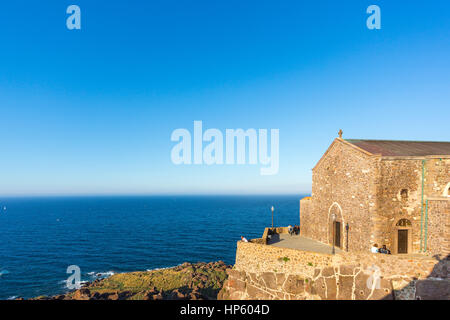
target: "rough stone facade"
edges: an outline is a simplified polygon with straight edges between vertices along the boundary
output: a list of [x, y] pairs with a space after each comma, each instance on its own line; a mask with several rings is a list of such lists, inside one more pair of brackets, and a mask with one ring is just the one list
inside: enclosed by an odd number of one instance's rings
[[[339, 137], [332, 144], [313, 169], [312, 196], [300, 200], [300, 232], [302, 236], [340, 247], [336, 254], [327, 254], [266, 245], [267, 228], [261, 239], [255, 239], [248, 243], [238, 242], [235, 266], [228, 271], [228, 279], [219, 295], [219, 299], [349, 299], [355, 300], [378, 299], [450, 299], [450, 143], [364, 140], [345, 140]], [[370, 253], [370, 249], [375, 244], [387, 246], [393, 254]], [[284, 232], [284, 228], [277, 228], [276, 232]], [[447, 155], [438, 155], [441, 150]]]
[[237, 242], [236, 262], [233, 268], [227, 271], [228, 278], [219, 294], [218, 299], [279, 299], [283, 300], [294, 299], [334, 300], [339, 299], [351, 300], [384, 299], [410, 300], [417, 299], [450, 299], [449, 260], [424, 256], [413, 259], [404, 255], [386, 255], [366, 253], [344, 253], [333, 255], [322, 254], [291, 249], [274, 247], [256, 243]]
[[450, 254], [450, 215], [448, 214], [450, 211], [450, 201], [437, 198], [428, 198], [428, 230], [425, 239], [427, 239], [427, 243], [423, 246], [427, 248], [427, 251], [438, 254], [440, 253], [445, 256]]
[[[404, 230], [407, 235], [407, 253], [420, 253], [449, 255], [449, 250], [450, 180], [450, 155], [410, 156], [384, 156], [366, 151], [341, 138], [337, 138], [313, 169], [312, 197], [300, 200], [300, 214], [301, 234], [306, 237], [330, 244], [334, 241], [337, 246], [352, 252], [362, 251], [368, 252], [373, 244], [385, 245], [394, 253], [398, 252], [400, 230]], [[333, 215], [338, 223], [336, 227], [332, 220]], [[333, 233], [341, 233], [337, 240]]]
[[[341, 241], [337, 246], [344, 248], [348, 245], [350, 251], [370, 249], [370, 241], [367, 237], [372, 228], [372, 217], [375, 210], [376, 191], [377, 163], [369, 154], [360, 151], [348, 144], [336, 141], [328, 150], [317, 166], [313, 170], [311, 205], [306, 205], [306, 201], [301, 203], [302, 213], [305, 206], [310, 207], [300, 216], [301, 235], [326, 243], [332, 243], [332, 224], [331, 220], [332, 214], [336, 214], [336, 221], [341, 222]], [[348, 223], [351, 228], [348, 241], [344, 226]]]

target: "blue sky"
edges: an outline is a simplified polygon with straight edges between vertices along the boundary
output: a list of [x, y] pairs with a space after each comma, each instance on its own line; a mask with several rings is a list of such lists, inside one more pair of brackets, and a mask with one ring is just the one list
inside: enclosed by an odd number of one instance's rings
[[[346, 138], [425, 140], [449, 141], [450, 61], [450, 3], [446, 1], [222, 1], [59, 1], [18, 1], [3, 3], [0, 13], [0, 195], [97, 194], [183, 194], [304, 193], [310, 191], [312, 168], [342, 127]], [[175, 144], [169, 140], [172, 130], [186, 128], [193, 132], [193, 120], [202, 120], [205, 129], [250, 128], [278, 128], [280, 132], [280, 166], [278, 175], [260, 176], [258, 166], [176, 166], [171, 162], [170, 151]], [[66, 9], [72, 3], [81, 7], [82, 30], [66, 29]], [[366, 8], [373, 3], [381, 7], [382, 30], [368, 30]]]

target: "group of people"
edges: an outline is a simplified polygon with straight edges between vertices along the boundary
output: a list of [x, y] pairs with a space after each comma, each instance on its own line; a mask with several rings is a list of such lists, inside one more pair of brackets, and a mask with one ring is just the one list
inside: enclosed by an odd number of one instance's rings
[[374, 244], [372, 248], [371, 247], [371, 252], [374, 253], [391, 254], [391, 251], [388, 249], [387, 249], [386, 245], [384, 245], [380, 248], [379, 249], [377, 244]]
[[[295, 234], [298, 235], [300, 232], [300, 227], [296, 225], [293, 228], [290, 224], [288, 227], [288, 232], [291, 236]], [[269, 241], [275, 233], [276, 235], [276, 230], [275, 228], [271, 228], [268, 231], [268, 233], [267, 237]], [[246, 242], [250, 242], [243, 236], [241, 236], [241, 241]]]
[[300, 227], [296, 225], [293, 228], [290, 224], [288, 227], [288, 233], [292, 236], [294, 234], [298, 235], [300, 232]]

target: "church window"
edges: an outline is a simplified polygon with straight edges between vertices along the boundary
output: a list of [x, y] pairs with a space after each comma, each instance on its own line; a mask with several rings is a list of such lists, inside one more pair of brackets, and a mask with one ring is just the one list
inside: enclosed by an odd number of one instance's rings
[[400, 193], [401, 199], [403, 200], [407, 200], [408, 198], [408, 190], [406, 189], [402, 189]]
[[396, 226], [403, 227], [410, 227], [411, 225], [411, 224], [410, 220], [406, 219], [401, 219], [397, 222]]

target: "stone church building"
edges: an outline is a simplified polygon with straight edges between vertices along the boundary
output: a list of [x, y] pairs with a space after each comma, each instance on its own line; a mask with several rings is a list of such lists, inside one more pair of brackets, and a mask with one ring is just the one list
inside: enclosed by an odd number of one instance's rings
[[341, 132], [312, 170], [312, 196], [300, 200], [300, 231], [303, 236], [330, 244], [334, 244], [342, 250], [370, 252], [372, 245], [377, 244], [379, 248], [384, 244], [394, 254], [415, 254], [419, 253], [449, 255], [450, 251], [450, 142], [431, 142], [343, 139]]

